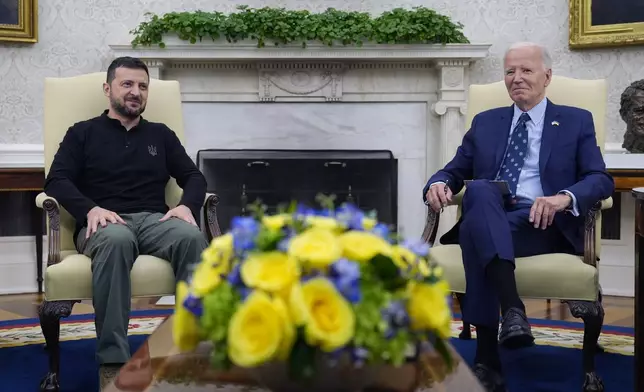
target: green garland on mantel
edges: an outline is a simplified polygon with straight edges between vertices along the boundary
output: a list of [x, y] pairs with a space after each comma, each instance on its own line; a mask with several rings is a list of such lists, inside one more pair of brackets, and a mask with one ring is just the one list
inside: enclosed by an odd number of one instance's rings
[[288, 10], [281, 8], [264, 8], [254, 9], [247, 6], [238, 6], [238, 12], [229, 14], [199, 11], [189, 12], [173, 12], [162, 15], [148, 14], [149, 20], [142, 23], [130, 32], [134, 35], [131, 46], [154, 46], [165, 47], [164, 36], [174, 34], [183, 40], [193, 44], [209, 38], [215, 41], [223, 38], [232, 43], [248, 39], [256, 40], [258, 48], [264, 47], [267, 43], [276, 45], [300, 42], [304, 48], [307, 42], [317, 41], [330, 46], [336, 44], [360, 46], [364, 43], [391, 44], [439, 44], [470, 43], [462, 31], [462, 25], [454, 22], [448, 17], [424, 7], [409, 9], [396, 8], [375, 18], [364, 12], [343, 11], [330, 8], [320, 13], [314, 13], [304, 10]]

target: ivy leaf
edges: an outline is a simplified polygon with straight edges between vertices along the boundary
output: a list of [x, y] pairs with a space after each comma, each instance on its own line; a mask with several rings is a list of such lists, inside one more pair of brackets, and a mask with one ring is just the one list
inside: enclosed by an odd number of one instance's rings
[[306, 47], [308, 41], [316, 41], [332, 47], [336, 43], [360, 46], [365, 42], [400, 44], [425, 44], [470, 43], [462, 32], [463, 24], [453, 22], [450, 18], [425, 7], [410, 9], [397, 8], [386, 12], [375, 18], [364, 12], [338, 10], [330, 8], [321, 13], [314, 13], [304, 10], [293, 10], [266, 7], [255, 9], [245, 6], [239, 6], [236, 12], [226, 15], [218, 11], [171, 12], [160, 16], [149, 13], [145, 15], [148, 19], [130, 31], [134, 37], [131, 43], [133, 47], [158, 45], [163, 48], [163, 36], [173, 34], [186, 41], [194, 43], [209, 35], [213, 40], [223, 36], [228, 42], [237, 42], [251, 37], [261, 49], [270, 41], [276, 46], [297, 42]]
[[315, 363], [316, 349], [307, 344], [304, 337], [304, 327], [299, 327], [297, 331], [297, 337], [288, 360], [289, 362], [289, 376], [292, 380], [303, 381], [310, 380], [313, 378], [315, 369]]

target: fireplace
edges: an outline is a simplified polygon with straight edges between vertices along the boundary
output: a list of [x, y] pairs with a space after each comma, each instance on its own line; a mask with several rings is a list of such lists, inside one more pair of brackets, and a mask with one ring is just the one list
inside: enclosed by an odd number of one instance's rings
[[316, 198], [317, 194], [336, 195], [336, 205], [346, 202], [350, 202], [367, 211], [376, 210], [380, 221], [396, 227], [397, 217], [398, 162], [391, 151], [381, 150], [270, 150], [248, 149], [209, 149], [197, 151], [197, 165], [206, 178], [209, 192], [216, 193], [221, 197], [218, 209], [219, 224], [224, 231], [228, 230], [232, 217], [249, 213], [249, 206], [259, 200], [266, 205], [269, 213], [276, 213], [280, 206], [287, 206], [291, 201], [295, 200], [311, 207], [317, 207]]
[[[197, 153], [206, 147], [222, 153], [227, 150], [246, 151], [311, 151], [346, 154], [333, 157], [322, 155], [303, 158], [261, 156], [256, 159], [241, 155], [199, 165], [208, 173], [210, 189], [222, 195], [222, 225], [227, 228], [230, 215], [242, 212], [242, 206], [260, 197], [266, 203], [286, 202], [291, 198], [310, 200], [318, 192], [335, 192], [340, 199], [358, 195], [357, 202], [365, 208], [379, 208], [381, 218], [395, 223], [400, 234], [410, 237], [421, 236], [428, 208], [422, 203], [421, 192], [428, 178], [452, 158], [462, 139], [465, 128], [463, 117], [467, 110], [466, 93], [471, 77], [471, 64], [487, 56], [490, 44], [413, 45], [387, 45], [367, 43], [359, 47], [310, 43], [305, 49], [298, 45], [258, 48], [254, 41], [227, 42], [220, 40], [189, 44], [175, 37], [165, 36], [165, 47], [133, 47], [128, 43], [110, 45], [114, 56], [137, 56], [147, 63], [152, 78], [179, 81], [181, 91], [186, 151], [197, 162]], [[456, 208], [447, 208], [441, 217], [440, 234], [456, 222]], [[295, 177], [286, 185], [284, 175], [276, 175], [285, 165]], [[329, 168], [322, 166], [326, 161], [346, 161], [345, 170], [330, 164]], [[368, 191], [387, 188], [382, 200]], [[394, 154], [376, 158], [363, 150]], [[245, 166], [255, 161], [268, 161], [271, 165], [255, 164]], [[259, 194], [269, 184], [269, 194]], [[233, 167], [232, 174], [227, 174], [227, 167]], [[150, 99], [154, 98], [152, 83]]]

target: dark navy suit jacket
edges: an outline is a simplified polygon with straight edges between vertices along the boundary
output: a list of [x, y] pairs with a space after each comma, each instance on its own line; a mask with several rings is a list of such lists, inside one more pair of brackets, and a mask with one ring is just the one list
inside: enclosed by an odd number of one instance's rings
[[[588, 211], [599, 201], [610, 197], [614, 191], [614, 180], [607, 172], [601, 152], [597, 144], [594, 125], [591, 113], [583, 109], [553, 104], [549, 99], [545, 114], [539, 159], [540, 177], [544, 196], [552, 196], [563, 190], [567, 190], [575, 195], [580, 216], [576, 217], [570, 213], [557, 213], [553, 222], [579, 255], [583, 253], [584, 231], [584, 221]], [[431, 177], [423, 190], [423, 200], [431, 183], [440, 181], [447, 182], [453, 194], [459, 193], [468, 179], [494, 179], [501, 164], [508, 141], [514, 108], [510, 106], [488, 110], [475, 116], [470, 129], [466, 134], [454, 157], [446, 166]], [[459, 223], [441, 238], [441, 243], [457, 243]]]

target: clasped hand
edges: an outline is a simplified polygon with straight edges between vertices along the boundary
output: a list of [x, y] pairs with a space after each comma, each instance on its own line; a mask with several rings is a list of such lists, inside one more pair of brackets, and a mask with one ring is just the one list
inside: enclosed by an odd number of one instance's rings
[[[108, 223], [119, 224], [126, 224], [126, 222], [115, 212], [96, 206], [89, 211], [87, 215], [87, 223], [86, 238], [88, 238], [98, 230], [99, 223], [101, 227], [106, 227]], [[180, 205], [168, 211], [159, 221], [161, 222], [166, 221], [173, 217], [183, 220], [193, 225], [198, 226], [189, 208], [184, 205]]]

